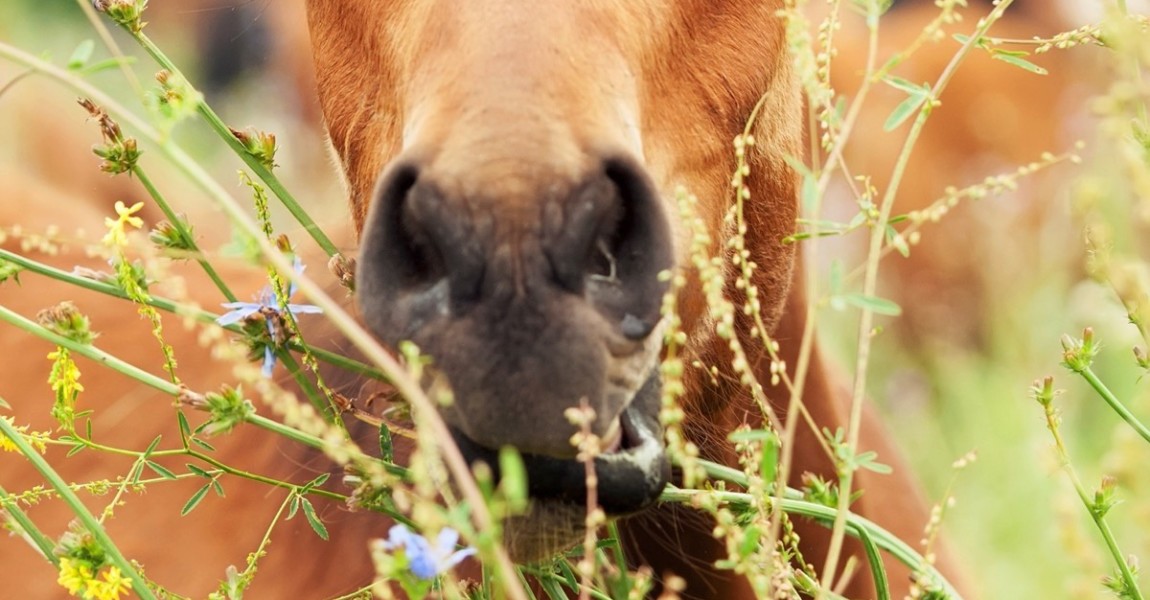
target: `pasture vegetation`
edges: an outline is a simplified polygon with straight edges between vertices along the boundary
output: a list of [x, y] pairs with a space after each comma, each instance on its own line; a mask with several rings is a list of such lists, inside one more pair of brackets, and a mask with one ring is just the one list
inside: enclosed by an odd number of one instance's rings
[[[1138, 559], [1150, 557], [1150, 438], [1145, 373], [1150, 370], [1150, 269], [1143, 240], [1150, 227], [1150, 92], [1145, 79], [1150, 47], [1146, 17], [1128, 14], [1124, 1], [1108, 2], [1104, 20], [1039, 40], [997, 40], [994, 26], [1011, 11], [1009, 0], [987, 9], [958, 0], [938, 0], [935, 14], [910, 45], [890, 55], [879, 52], [887, 21], [882, 0], [790, 2], [782, 14], [807, 101], [811, 155], [790, 158], [803, 178], [802, 217], [792, 241], [805, 249], [812, 306], [808, 340], [816, 325], [852, 376], [855, 407], [868, 396], [879, 403], [939, 506], [921, 539], [900, 540], [844, 510], [857, 492], [851, 478], [858, 469], [884, 470], [884, 457], [858, 451], [857, 411], [848, 429], [824, 433], [839, 466], [838, 481], [809, 480], [804, 490], [779, 486], [798, 419], [730, 435], [744, 468], [737, 470], [702, 462], [682, 435], [675, 381], [682, 370], [672, 296], [668, 298], [663, 422], [686, 486], [669, 487], [662, 498], [712, 512], [730, 555], [721, 565], [745, 574], [764, 597], [835, 597], [834, 568], [801, 563], [790, 519], [812, 517], [866, 544], [875, 578], [886, 579], [878, 554], [889, 554], [915, 568], [919, 598], [958, 598], [930, 564], [941, 534], [966, 564], [984, 598], [1143, 598]], [[241, 477], [283, 490], [265, 535], [244, 561], [219, 574], [214, 598], [241, 598], [258, 573], [278, 526], [302, 517], [320, 539], [330, 537], [320, 503], [339, 503], [388, 515], [400, 524], [368, 551], [379, 576], [348, 597], [530, 597], [639, 598], [649, 589], [653, 573], [628, 571], [613, 525], [590, 503], [586, 543], [550, 564], [513, 568], [500, 545], [500, 520], [525, 509], [525, 487], [515, 453], [503, 453], [498, 485], [485, 468], [469, 476], [433, 408], [451, 393], [431, 381], [417, 347], [401, 347], [398, 359], [384, 352], [311, 277], [354, 287], [350, 260], [279, 181], [281, 135], [223, 121], [146, 26], [146, 0], [99, 0], [92, 25], [77, 25], [83, 1], [70, 8], [17, 2], [0, 7], [3, 22], [35, 25], [0, 28], [1, 99], [35, 77], [56, 80], [65, 96], [77, 94], [102, 140], [92, 161], [68, 169], [98, 169], [141, 185], [166, 221], [144, 232], [138, 204], [108, 206], [105, 230], [84, 236], [0, 222], [0, 320], [43, 341], [52, 375], [29, 397], [29, 381], [0, 381], [0, 411], [0, 465], [29, 460], [43, 479], [32, 485], [0, 478], [4, 554], [35, 551], [55, 565], [62, 591], [90, 599], [181, 597], [180, 582], [152, 580], [148, 568], [122, 552], [107, 525], [145, 490], [189, 480], [197, 483], [181, 505], [168, 506], [172, 518], [197, 519], [197, 508]], [[1023, 86], [1049, 68], [1088, 71], [1082, 142], [1038, 152], [1030, 162], [955, 184], [931, 205], [900, 214], [898, 192], [918, 139], [968, 56], [982, 54], [1017, 68], [1003, 86]], [[991, 294], [977, 346], [925, 342], [899, 330], [899, 313], [918, 309], [884, 296], [883, 265], [916, 258], [916, 250], [956, 212], [1003, 213], [1037, 172], [1055, 183], [1035, 232], [1015, 232], [1038, 241], [1051, 220], [1072, 219], [1074, 234], [1055, 243], [1070, 258], [1037, 264]], [[745, 283], [743, 297], [724, 296], [726, 277], [749, 283], [752, 269], [737, 235], [724, 256], [709, 256], [708, 232], [694, 220], [690, 189], [676, 200], [694, 235], [693, 266], [700, 274], [718, 335], [730, 339], [743, 381], [759, 397], [801, 402], [802, 390], [779, 363], [770, 381], [755, 380], [731, 331], [735, 311], [757, 312], [757, 290]], [[44, 310], [35, 319], [7, 307], [27, 280], [48, 277], [132, 304], [149, 327], [159, 370], [151, 371], [104, 352], [100, 333], [68, 296], [38, 299]], [[83, 356], [172, 397], [171, 416], [144, 447], [123, 447], [92, 424], [101, 408], [87, 403], [90, 361], [79, 367]], [[257, 427], [324, 453], [345, 475], [272, 479], [217, 459], [219, 438], [246, 436]], [[869, 94], [887, 85], [905, 95], [885, 118], [886, 142], [899, 157], [883, 189], [844, 158]], [[196, 329], [217, 360], [234, 363], [234, 377], [210, 387], [191, 387], [170, 332], [187, 326]], [[227, 245], [201, 246], [197, 233], [219, 225], [186, 217], [160, 190], [191, 185], [226, 214], [235, 233]], [[832, 87], [836, 39], [843, 25], [864, 31], [865, 76], [849, 96]], [[382, 414], [340, 394], [328, 380], [332, 368], [387, 382], [394, 389]], [[56, 471], [80, 452], [128, 457], [130, 467], [113, 479], [65, 480]], [[749, 171], [741, 158], [755, 141], [749, 133], [731, 142], [740, 167], [732, 176], [731, 225], [742, 233]], [[359, 349], [355, 358], [309, 345], [308, 320], [325, 320]], [[912, 81], [895, 74], [920, 52], [944, 52], [953, 57], [933, 81]], [[238, 257], [266, 274], [266, 290], [234, 288], [220, 265]], [[218, 303], [198, 306], [179, 283], [184, 261], [203, 271]], [[243, 160], [240, 189], [217, 183], [219, 156], [200, 147], [214, 143]], [[972, 227], [968, 243], [1002, 249], [1001, 263], [980, 264], [969, 273], [1013, 273], [1007, 244]], [[65, 503], [75, 515], [67, 530], [41, 528], [29, 506]], [[110, 273], [59, 265], [52, 257], [63, 246], [105, 259]], [[459, 581], [451, 568], [473, 553], [483, 566], [479, 580]], [[379, 443], [363, 448], [349, 435], [352, 421], [369, 422]], [[826, 238], [858, 238], [865, 251], [842, 254]], [[587, 433], [574, 440], [589, 466], [599, 442]], [[50, 431], [29, 427], [32, 413], [52, 415]], [[301, 256], [326, 255], [333, 276], [315, 261], [305, 272]], [[841, 214], [842, 195], [853, 199], [853, 213], [841, 220], [826, 215]], [[1095, 66], [1085, 69], [1068, 59], [1040, 61], [1056, 52]], [[589, 423], [586, 411], [572, 410], [572, 423]], [[22, 588], [9, 573], [4, 594]], [[675, 289], [686, 284], [682, 274], [668, 274]], [[760, 327], [761, 344], [779, 345]], [[268, 375], [290, 372], [290, 385]], [[198, 122], [207, 129], [183, 135]], [[521, 584], [537, 578], [534, 593]]]

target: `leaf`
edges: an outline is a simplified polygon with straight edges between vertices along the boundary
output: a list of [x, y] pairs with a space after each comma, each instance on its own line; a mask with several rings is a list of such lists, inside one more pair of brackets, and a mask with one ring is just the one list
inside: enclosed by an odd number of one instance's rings
[[890, 466], [876, 461], [878, 454], [874, 451], [866, 451], [856, 456], [855, 461], [858, 467], [880, 474], [889, 474], [894, 471]]
[[146, 459], [153, 453], [155, 449], [159, 444], [162, 438], [162, 435], [158, 435], [149, 445], [142, 454], [142, 458]]
[[318, 517], [313, 506], [309, 500], [302, 498], [302, 506], [304, 514], [308, 522], [317, 535], [322, 539], [326, 541], [330, 538], [327, 528]]
[[888, 132], [894, 130], [913, 115], [922, 105], [925, 102], [926, 96], [912, 95], [899, 104], [888, 117], [883, 126], [884, 130]]
[[912, 96], [923, 96], [930, 90], [923, 85], [915, 84], [903, 78], [895, 76], [887, 76], [882, 79], [883, 82]]
[[856, 293], [842, 295], [842, 299], [849, 304], [864, 309], [868, 309], [878, 314], [893, 316], [897, 316], [901, 314], [901, 307], [893, 301], [873, 296], [868, 296]]
[[216, 450], [214, 446], [207, 442], [198, 438], [193, 437], [189, 440], [193, 443], [205, 449], [206, 450], [214, 452]]
[[394, 462], [393, 442], [391, 433], [386, 423], [382, 423], [379, 428], [379, 444], [381, 460], [390, 463]]
[[310, 490], [314, 488], [318, 487], [324, 484], [330, 477], [331, 473], [321, 473], [321, 474], [308, 483], [304, 487], [303, 485], [303, 490]]
[[185, 463], [188, 470], [196, 475], [209, 479], [212, 479], [213, 477], [210, 473], [200, 467], [190, 463]]
[[225, 494], [221, 484], [220, 483], [218, 478], [213, 478], [210, 483], [211, 486], [216, 493], [220, 497], [225, 497]]
[[178, 478], [172, 471], [153, 461], [147, 460], [144, 462], [150, 469], [165, 479], [174, 480]]
[[204, 498], [211, 487], [211, 483], [210, 482], [200, 488], [185, 504], [181, 510], [181, 517], [186, 515], [196, 508], [196, 507]]
[[71, 457], [76, 454], [85, 449], [87, 446], [81, 443], [76, 443], [66, 454], [66, 458]]
[[67, 63], [67, 69], [75, 71], [81, 69], [89, 60], [93, 52], [95, 46], [94, 41], [90, 39], [86, 39], [76, 46]]
[[136, 57], [129, 56], [123, 57], [111, 57], [96, 61], [83, 67], [78, 71], [85, 75], [88, 75], [116, 68], [122, 65], [133, 65], [136, 61]]
[[898, 233], [895, 229], [888, 224], [885, 230], [887, 240], [904, 258], [909, 257], [910, 250], [905, 238]]
[[992, 58], [999, 60], [1006, 63], [1023, 69], [1029, 72], [1040, 75], [1044, 75], [1049, 74], [1047, 70], [1013, 53], [994, 49], [991, 53]]
[[177, 412], [177, 418], [181, 435], [185, 438], [191, 436], [191, 430], [186, 417], [182, 412]]
[[0, 397], [0, 408], [6, 409], [7, 410], [11, 410], [12, 408], [10, 404], [2, 397]]
[[511, 509], [517, 513], [527, 509], [527, 474], [520, 454], [513, 447], [505, 446], [499, 452], [500, 481], [499, 485]]
[[865, 527], [861, 526], [854, 527], [859, 539], [863, 544], [867, 557], [875, 587], [878, 600], [890, 600], [890, 596], [889, 585], [884, 565], [878, 548]]

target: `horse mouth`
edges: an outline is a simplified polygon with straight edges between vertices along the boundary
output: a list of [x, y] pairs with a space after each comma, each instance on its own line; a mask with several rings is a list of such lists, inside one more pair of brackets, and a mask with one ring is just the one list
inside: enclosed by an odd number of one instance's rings
[[[653, 372], [619, 416], [617, 427], [593, 461], [597, 484], [594, 497], [596, 504], [610, 516], [624, 516], [644, 510], [657, 500], [670, 478], [671, 470], [658, 417], [661, 387], [658, 374]], [[525, 453], [520, 455], [527, 474], [527, 485], [532, 504], [528, 514], [510, 519], [507, 525], [507, 541], [514, 557], [521, 561], [539, 560], [562, 551], [577, 542], [582, 533], [588, 504], [587, 463], [573, 459]], [[480, 446], [452, 425], [451, 434], [464, 456], [470, 463], [485, 462], [499, 476], [498, 450]]]

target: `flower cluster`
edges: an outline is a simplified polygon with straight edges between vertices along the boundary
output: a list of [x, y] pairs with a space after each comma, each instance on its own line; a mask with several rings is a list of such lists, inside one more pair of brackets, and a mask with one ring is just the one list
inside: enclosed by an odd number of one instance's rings
[[129, 592], [131, 588], [132, 580], [124, 576], [118, 567], [112, 566], [98, 574], [87, 563], [64, 557], [60, 559], [58, 583], [72, 595], [77, 596], [90, 600], [119, 600], [120, 596]]
[[131, 589], [132, 579], [124, 574], [118, 566], [109, 563], [108, 557], [99, 543], [77, 523], [73, 522], [69, 530], [61, 538], [54, 553], [60, 557], [58, 583], [72, 595], [89, 600], [117, 600]]

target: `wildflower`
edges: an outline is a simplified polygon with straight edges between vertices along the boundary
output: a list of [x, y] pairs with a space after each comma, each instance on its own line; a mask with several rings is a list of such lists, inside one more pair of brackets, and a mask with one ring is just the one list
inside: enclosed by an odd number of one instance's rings
[[83, 589], [88, 581], [92, 580], [93, 576], [92, 569], [86, 564], [80, 561], [74, 560], [68, 557], [61, 557], [59, 564], [59, 570], [58, 583], [66, 589], [70, 594], [75, 595]]
[[65, 557], [60, 558], [58, 583], [74, 596], [79, 596], [91, 600], [119, 600], [120, 596], [129, 592], [132, 582], [131, 578], [125, 577], [118, 567], [112, 566], [101, 572], [99, 577], [91, 566], [82, 560]]
[[436, 537], [434, 543], [421, 535], [412, 532], [404, 525], [398, 524], [389, 529], [389, 540], [379, 542], [383, 549], [394, 552], [401, 550], [406, 558], [407, 567], [411, 573], [421, 580], [431, 580], [451, 569], [466, 558], [476, 553], [475, 549], [470, 547], [459, 550], [454, 550], [459, 537], [459, 533], [450, 528], [443, 528]]
[[[275, 363], [275, 348], [285, 343], [291, 334], [287, 330], [275, 294], [269, 285], [262, 289], [255, 302], [231, 302], [220, 305], [231, 310], [216, 319], [216, 323], [222, 326], [232, 325], [241, 322], [253, 322], [263, 317], [268, 341], [263, 344], [263, 361], [262, 372], [264, 377], [271, 378]], [[313, 305], [288, 303], [286, 307], [288, 312], [293, 315], [322, 313], [322, 308]], [[297, 257], [294, 262], [296, 273], [301, 273], [305, 268]], [[289, 285], [288, 297], [294, 295], [297, 287], [294, 282]]]
[[[46, 451], [46, 443], [47, 433], [34, 433], [28, 434], [28, 425], [16, 426], [13, 417], [0, 417], [0, 419], [6, 422], [10, 428], [20, 435], [38, 451], [42, 454]], [[0, 451], [13, 452], [18, 452], [15, 442], [2, 432], [0, 432]]]
[[118, 216], [116, 220], [106, 217], [104, 222], [109, 231], [101, 241], [108, 247], [123, 247], [127, 245], [125, 226], [129, 225], [135, 228], [140, 228], [143, 224], [142, 219], [134, 215], [143, 207], [143, 202], [138, 202], [130, 207], [126, 207], [122, 201], [117, 201], [114, 206]]

